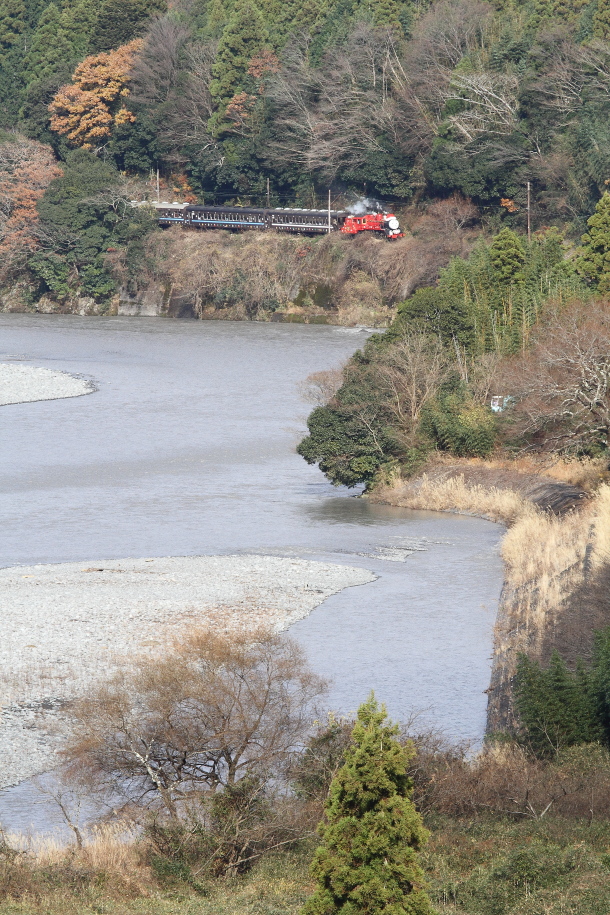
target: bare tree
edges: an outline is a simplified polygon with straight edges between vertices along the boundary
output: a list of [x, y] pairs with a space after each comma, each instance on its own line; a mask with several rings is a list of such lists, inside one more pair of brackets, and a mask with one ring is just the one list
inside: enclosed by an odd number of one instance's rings
[[67, 749], [69, 778], [77, 775], [96, 790], [121, 796], [142, 807], [161, 808], [174, 820], [179, 818], [181, 803], [195, 791], [213, 795], [224, 789], [235, 790], [246, 778], [264, 784], [277, 777], [307, 733], [313, 701], [323, 693], [326, 684], [311, 672], [299, 646], [288, 638], [267, 633], [222, 635], [205, 630], [194, 633], [164, 658], [144, 660], [137, 669], [124, 671], [92, 696], [76, 704], [73, 711], [74, 734]]
[[399, 68], [395, 68], [395, 94], [397, 102], [397, 124], [402, 135], [401, 145], [406, 151], [424, 153], [429, 150], [445, 114], [445, 104], [456, 91], [452, 81], [455, 68], [466, 54], [475, 54], [482, 48], [493, 8], [479, 0], [463, 0], [453, 3], [445, 1], [432, 6], [416, 25], [412, 39], [407, 46]]
[[310, 374], [301, 385], [301, 393], [303, 397], [307, 402], [320, 406], [327, 404], [335, 395], [341, 386], [343, 379], [343, 368], [317, 372]]
[[131, 75], [131, 96], [136, 103], [148, 106], [156, 106], [167, 102], [173, 98], [182, 67], [180, 59], [182, 50], [189, 37], [189, 32], [184, 26], [172, 19], [165, 17], [154, 21], [148, 30], [143, 48], [135, 60]]
[[423, 333], [410, 331], [403, 333], [401, 337], [383, 352], [375, 367], [379, 385], [387, 400], [387, 406], [398, 428], [406, 440], [410, 439], [416, 429], [423, 408], [436, 394], [440, 386], [454, 367], [450, 362], [446, 351], [439, 338]]
[[270, 82], [268, 96], [277, 110], [275, 122], [277, 133], [272, 149], [274, 157], [289, 162], [300, 161], [307, 170], [320, 172], [332, 178], [341, 167], [360, 165], [370, 154], [382, 149], [380, 135], [385, 131], [394, 132], [394, 103], [391, 90], [398, 58], [392, 30], [377, 29], [361, 24], [355, 29], [347, 43], [327, 56], [319, 69], [309, 67], [305, 47], [295, 45], [285, 53], [283, 70]]
[[607, 448], [610, 434], [610, 319], [607, 302], [588, 303], [576, 302], [566, 308], [553, 311], [535, 334], [532, 347], [522, 358], [508, 361], [503, 368], [504, 388], [519, 400], [514, 409], [515, 427], [532, 447], [571, 452], [596, 444]]
[[518, 96], [519, 85], [517, 77], [511, 74], [497, 74], [482, 70], [462, 74], [455, 72], [451, 75], [450, 87], [447, 94], [447, 101], [459, 101], [466, 107], [458, 114], [450, 116], [449, 120], [469, 144], [482, 134], [495, 134], [504, 135], [512, 133], [517, 124]]

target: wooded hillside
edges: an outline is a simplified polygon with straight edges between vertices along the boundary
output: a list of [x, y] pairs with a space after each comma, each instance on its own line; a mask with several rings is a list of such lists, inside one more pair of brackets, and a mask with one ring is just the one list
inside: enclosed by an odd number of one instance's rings
[[[28, 268], [30, 298], [46, 293], [62, 297], [66, 283], [101, 302], [115, 293], [117, 281], [107, 260], [108, 247], [128, 251], [133, 275], [142, 269], [135, 241], [151, 229], [117, 202], [154, 195], [158, 168], [164, 197], [189, 201], [265, 204], [307, 206], [324, 205], [329, 186], [338, 206], [366, 197], [419, 214], [436, 201], [453, 200], [458, 228], [480, 226], [489, 234], [507, 226], [524, 233], [527, 222], [527, 186], [530, 182], [530, 220], [533, 231], [551, 225], [577, 240], [610, 178], [610, 1], [560, 0], [523, 2], [460, 0], [415, 3], [410, 0], [214, 0], [63, 0], [0, 0], [0, 123], [5, 141], [40, 159], [42, 143], [69, 174], [75, 168], [81, 176], [79, 196], [58, 177], [49, 193], [85, 209], [98, 237], [85, 256], [74, 254], [78, 244], [58, 234], [46, 203], [41, 203], [36, 260]], [[11, 242], [11, 260], [2, 262], [4, 284], [27, 266], [31, 245], [16, 256]], [[14, 221], [12, 199], [2, 186], [2, 218]], [[42, 192], [54, 173], [39, 165], [35, 185]], [[102, 186], [112, 212], [103, 215], [99, 196]]]

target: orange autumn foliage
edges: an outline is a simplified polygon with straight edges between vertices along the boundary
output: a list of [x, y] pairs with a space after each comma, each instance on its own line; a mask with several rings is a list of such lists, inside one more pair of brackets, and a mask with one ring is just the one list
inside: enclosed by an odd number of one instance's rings
[[76, 69], [72, 78], [72, 84], [61, 87], [49, 106], [52, 129], [66, 136], [72, 145], [89, 148], [109, 136], [113, 127], [135, 121], [134, 115], [126, 108], [125, 101], [129, 93], [127, 86], [135, 57], [142, 46], [142, 41], [137, 39], [114, 50], [87, 57]]
[[62, 172], [54, 158], [51, 148], [40, 143], [17, 135], [13, 139], [0, 144], [0, 280], [7, 278], [12, 272], [22, 266], [26, 258], [38, 245], [35, 232], [38, 215], [36, 205], [53, 179], [60, 176]]

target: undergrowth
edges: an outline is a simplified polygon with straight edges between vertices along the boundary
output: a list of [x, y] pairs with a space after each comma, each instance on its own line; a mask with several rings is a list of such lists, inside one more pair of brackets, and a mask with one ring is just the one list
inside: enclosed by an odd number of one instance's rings
[[[467, 819], [430, 816], [427, 824], [433, 834], [423, 858], [433, 904], [439, 915], [606, 915], [610, 910], [610, 822], [549, 818], [520, 820], [486, 816]], [[45, 866], [28, 890], [24, 882], [21, 892], [0, 902], [0, 915], [164, 915], [296, 915], [313, 887], [307, 872], [313, 848], [307, 843], [296, 850], [267, 856], [245, 877], [214, 880], [196, 888], [184, 875], [140, 871], [137, 888], [132, 882], [129, 887], [105, 868], [78, 869], [76, 852], [67, 854], [63, 865]]]

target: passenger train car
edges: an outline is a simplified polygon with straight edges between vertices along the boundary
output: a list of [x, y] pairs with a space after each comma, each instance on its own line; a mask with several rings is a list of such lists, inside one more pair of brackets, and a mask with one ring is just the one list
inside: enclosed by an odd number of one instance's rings
[[338, 231], [344, 234], [353, 235], [366, 231], [381, 235], [391, 240], [404, 237], [397, 218], [391, 213], [372, 213], [355, 216], [345, 211], [311, 210], [290, 208], [282, 209], [243, 207], [228, 207], [174, 203], [155, 203], [159, 224], [166, 227], [175, 224], [198, 229], [271, 230], [303, 234], [321, 234]]

